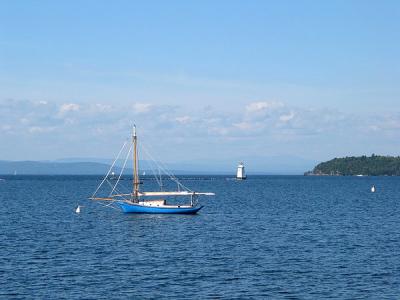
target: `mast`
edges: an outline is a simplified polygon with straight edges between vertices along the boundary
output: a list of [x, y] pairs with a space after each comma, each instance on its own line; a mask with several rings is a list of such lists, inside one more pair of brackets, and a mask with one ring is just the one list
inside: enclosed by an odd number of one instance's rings
[[137, 140], [136, 129], [136, 125], [134, 125], [133, 130], [132, 140], [133, 144], [134, 151], [133, 152], [133, 200], [134, 202], [138, 202], [139, 186], [138, 164], [137, 161]]

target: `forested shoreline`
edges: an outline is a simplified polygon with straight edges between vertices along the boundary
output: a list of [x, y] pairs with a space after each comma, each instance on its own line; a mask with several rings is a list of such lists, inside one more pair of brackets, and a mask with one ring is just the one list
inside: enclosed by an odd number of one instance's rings
[[373, 154], [371, 157], [366, 156], [337, 158], [324, 162], [320, 163], [311, 171], [306, 172], [305, 175], [310, 175], [353, 176], [361, 175], [368, 176], [400, 176], [400, 156], [382, 156]]

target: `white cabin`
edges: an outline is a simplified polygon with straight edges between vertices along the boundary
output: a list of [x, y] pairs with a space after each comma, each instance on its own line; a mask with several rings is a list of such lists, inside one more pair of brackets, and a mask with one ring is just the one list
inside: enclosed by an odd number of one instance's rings
[[242, 180], [246, 179], [246, 176], [243, 162], [240, 162], [237, 168], [237, 173], [236, 178], [240, 180]]

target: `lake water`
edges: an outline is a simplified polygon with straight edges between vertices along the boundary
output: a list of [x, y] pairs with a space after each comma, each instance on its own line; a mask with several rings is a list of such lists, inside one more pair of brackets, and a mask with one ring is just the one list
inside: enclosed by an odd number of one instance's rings
[[[217, 196], [200, 199], [205, 206], [198, 215], [130, 215], [86, 200], [98, 185], [100, 177], [76, 176], [5, 176], [0, 183], [0, 298], [7, 299], [127, 299], [180, 298], [189, 299], [400, 299], [400, 177], [314, 177], [292, 176], [251, 176], [245, 181], [227, 180], [225, 176], [207, 177], [183, 177], [182, 183], [195, 190], [216, 192]], [[155, 181], [144, 180], [143, 188], [152, 188]], [[74, 209], [79, 204], [84, 206], [80, 215], [74, 213]], [[374, 184], [377, 188], [377, 193], [371, 193], [370, 188]]]

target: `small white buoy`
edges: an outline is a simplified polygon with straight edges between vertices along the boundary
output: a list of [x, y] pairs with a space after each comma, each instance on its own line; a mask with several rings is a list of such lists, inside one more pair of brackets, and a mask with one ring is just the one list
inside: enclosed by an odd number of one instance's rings
[[79, 205], [78, 205], [75, 211], [78, 215], [81, 211], [81, 207], [84, 207]]
[[374, 184], [371, 188], [371, 192], [373, 193], [377, 190], [376, 189]]

